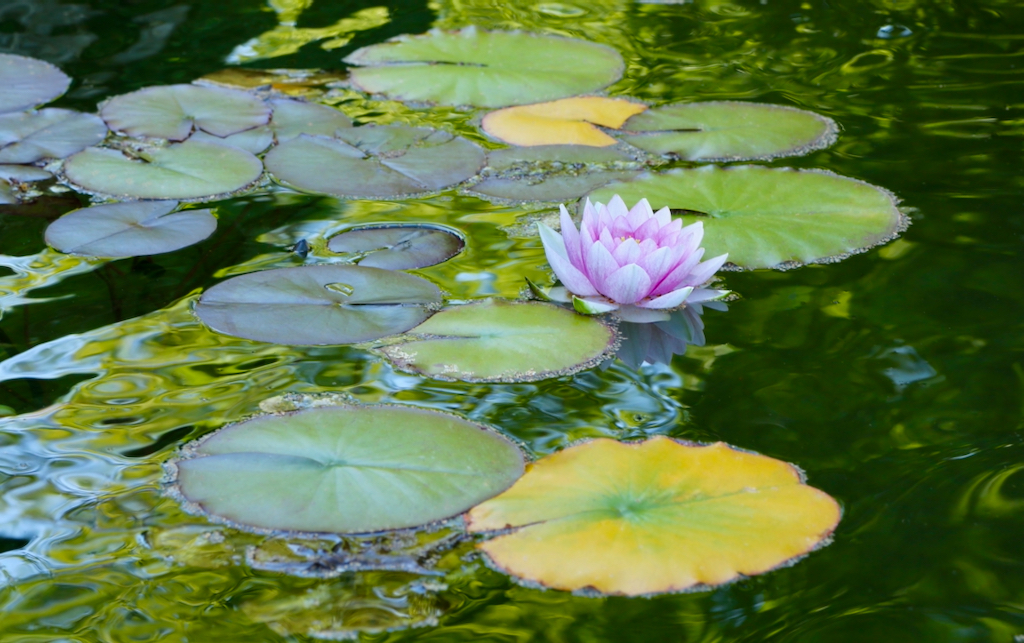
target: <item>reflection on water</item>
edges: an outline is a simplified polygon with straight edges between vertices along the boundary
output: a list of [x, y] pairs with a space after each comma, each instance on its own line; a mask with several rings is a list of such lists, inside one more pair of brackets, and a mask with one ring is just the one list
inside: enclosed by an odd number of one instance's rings
[[[742, 295], [725, 314], [687, 309], [665, 327], [625, 328], [621, 360], [571, 377], [528, 384], [457, 384], [396, 373], [369, 351], [354, 347], [296, 348], [252, 343], [211, 333], [190, 312], [198, 293], [234, 273], [329, 261], [326, 238], [354, 223], [430, 221], [458, 228], [471, 240], [464, 254], [418, 272], [443, 287], [453, 300], [520, 295], [526, 277], [546, 283], [543, 252], [525, 222], [550, 215], [553, 208], [500, 206], [453, 192], [413, 201], [352, 201], [275, 190], [216, 204], [220, 229], [202, 245], [164, 256], [103, 263], [44, 251], [38, 223], [72, 206], [18, 218], [0, 211], [0, 547], [0, 642], [165, 640], [284, 641], [401, 628], [362, 636], [365, 641], [793, 641], [1012, 641], [1024, 632], [1024, 476], [1020, 433], [1024, 427], [1024, 214], [1020, 209], [1024, 10], [1010, 1], [877, 0], [848, 3], [698, 0], [691, 2], [434, 0], [429, 9], [408, 3], [233, 0], [229, 2], [0, 0], [0, 51], [39, 56], [62, 64], [77, 82], [65, 105], [90, 110], [105, 97], [149, 84], [183, 82], [222, 69], [234, 51], [249, 52], [256, 65], [337, 68], [351, 48], [400, 33], [476, 25], [579, 36], [617, 46], [627, 59], [626, 76], [609, 91], [659, 102], [694, 99], [760, 100], [809, 108], [835, 118], [845, 128], [835, 147], [773, 164], [824, 168], [885, 186], [901, 196], [915, 221], [903, 240], [838, 264], [781, 272], [729, 273], [728, 287]], [[657, 433], [702, 442], [720, 440], [801, 465], [813, 484], [841, 500], [846, 514], [833, 545], [795, 566], [708, 592], [651, 599], [589, 598], [523, 587], [485, 566], [467, 542], [406, 543], [276, 540], [210, 525], [162, 495], [163, 462], [180, 444], [254, 412], [275, 394], [329, 391], [367, 402], [395, 401], [454, 411], [506, 431], [539, 457], [591, 436], [633, 440]], [[493, 147], [474, 127], [475, 114], [451, 108], [419, 110], [335, 88], [323, 96], [361, 122], [433, 124]], [[387, 554], [391, 571], [359, 571], [356, 563]], [[305, 258], [289, 250], [300, 239], [311, 246]]]

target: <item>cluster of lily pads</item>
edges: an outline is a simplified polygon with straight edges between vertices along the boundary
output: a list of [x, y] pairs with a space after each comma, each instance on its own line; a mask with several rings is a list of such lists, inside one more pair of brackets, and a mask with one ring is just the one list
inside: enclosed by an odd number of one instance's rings
[[[773, 159], [823, 148], [834, 142], [838, 127], [825, 116], [789, 107], [724, 101], [656, 106], [597, 94], [624, 73], [622, 56], [609, 47], [570, 38], [470, 29], [400, 37], [350, 54], [347, 87], [426, 110], [437, 104], [484, 110], [473, 118], [491, 150], [446, 130], [402, 125], [357, 125], [336, 107], [281, 96], [268, 89], [246, 90], [208, 83], [152, 87], [108, 99], [95, 115], [34, 107], [60, 96], [70, 82], [59, 70], [39, 61], [0, 54], [0, 85], [16, 88], [0, 97], [0, 200], [31, 198], [30, 182], [55, 174], [67, 186], [95, 197], [97, 205], [67, 214], [48, 227], [46, 241], [64, 253], [112, 257], [169, 252], [207, 238], [217, 226], [213, 212], [181, 206], [264, 188], [270, 178], [290, 190], [355, 199], [399, 199], [453, 189], [484, 198], [519, 202], [608, 201], [617, 193], [630, 205], [644, 198], [688, 222], [703, 221], [708, 257], [727, 253], [733, 269], [784, 268], [831, 262], [891, 239], [907, 226], [894, 196], [884, 189], [828, 172], [717, 163]], [[826, 543], [841, 515], [836, 501], [808, 485], [794, 466], [727, 446], [691, 444], [660, 437], [634, 444], [594, 439], [528, 465], [525, 450], [494, 429], [448, 414], [405, 406], [332, 404], [258, 416], [226, 427], [187, 446], [170, 464], [170, 489], [194, 512], [243, 529], [281, 533], [368, 533], [456, 522], [487, 537], [478, 546], [502, 571], [547, 587], [635, 595], [711, 586], [778, 567]], [[701, 333], [701, 304], [689, 305], [656, 324], [620, 324], [551, 303], [492, 299], [446, 307], [439, 286], [407, 271], [448, 260], [474, 241], [446, 226], [369, 224], [349, 229], [327, 243], [348, 261], [242, 274], [204, 291], [194, 313], [211, 330], [255, 341], [299, 345], [363, 344], [399, 368], [428, 378], [474, 382], [519, 382], [563, 376], [597, 365], [613, 354], [624, 334], [631, 343], [621, 359], [637, 366], [652, 355], [677, 352]]]

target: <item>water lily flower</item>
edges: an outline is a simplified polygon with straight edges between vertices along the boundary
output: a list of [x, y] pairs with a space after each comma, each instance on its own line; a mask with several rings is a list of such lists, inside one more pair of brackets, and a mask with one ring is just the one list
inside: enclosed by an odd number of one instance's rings
[[561, 235], [542, 223], [537, 223], [548, 262], [566, 290], [553, 289], [548, 293], [551, 298], [572, 301], [576, 311], [586, 314], [596, 314], [614, 311], [624, 320], [641, 322], [668, 320], [668, 311], [689, 303], [697, 303], [721, 298], [729, 292], [702, 287], [726, 261], [727, 253], [701, 262], [705, 251], [700, 246], [703, 236], [703, 225], [699, 221], [683, 228], [681, 219], [673, 219], [667, 207], [655, 213], [647, 200], [642, 198], [631, 210], [617, 194], [607, 205], [586, 202], [579, 231], [575, 226], [566, 208], [561, 206]]

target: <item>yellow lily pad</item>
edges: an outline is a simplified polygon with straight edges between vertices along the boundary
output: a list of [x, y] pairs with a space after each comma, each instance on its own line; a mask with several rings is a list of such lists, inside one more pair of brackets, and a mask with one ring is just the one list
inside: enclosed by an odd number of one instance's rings
[[827, 543], [840, 518], [842, 510], [832, 497], [807, 485], [797, 467], [766, 456], [737, 450], [723, 443], [704, 445], [684, 443], [660, 436], [641, 443], [622, 443], [602, 438], [571, 447], [537, 462], [508, 490], [467, 513], [469, 532], [514, 530], [479, 544], [497, 567], [513, 575], [551, 588], [633, 596], [709, 587], [775, 569]]
[[596, 126], [618, 129], [631, 117], [646, 110], [646, 105], [628, 100], [591, 96], [586, 96], [506, 108], [489, 113], [482, 119], [482, 127], [490, 135], [512, 145], [527, 146], [562, 144], [586, 145], [596, 147], [613, 146], [617, 141]]

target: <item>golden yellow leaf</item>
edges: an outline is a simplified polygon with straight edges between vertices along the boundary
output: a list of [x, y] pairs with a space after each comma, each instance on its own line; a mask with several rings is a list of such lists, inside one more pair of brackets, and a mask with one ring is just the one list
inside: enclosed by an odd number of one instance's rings
[[601, 438], [565, 450], [536, 462], [511, 489], [471, 510], [466, 516], [470, 532], [516, 529], [479, 545], [498, 567], [518, 577], [563, 590], [593, 589], [608, 594], [638, 595], [685, 590], [697, 586], [711, 586], [769, 571], [824, 544], [838, 523], [842, 510], [832, 497], [804, 484], [800, 471], [783, 461], [735, 449], [725, 444], [691, 445], [660, 436], [641, 443], [623, 443]]
[[562, 144], [571, 144], [604, 147], [614, 145], [616, 141], [597, 127], [619, 128], [630, 117], [646, 110], [646, 105], [622, 99], [589, 96], [569, 98], [548, 102], [505, 108], [487, 114], [482, 121], [482, 127], [488, 134], [512, 145], [527, 146]]

